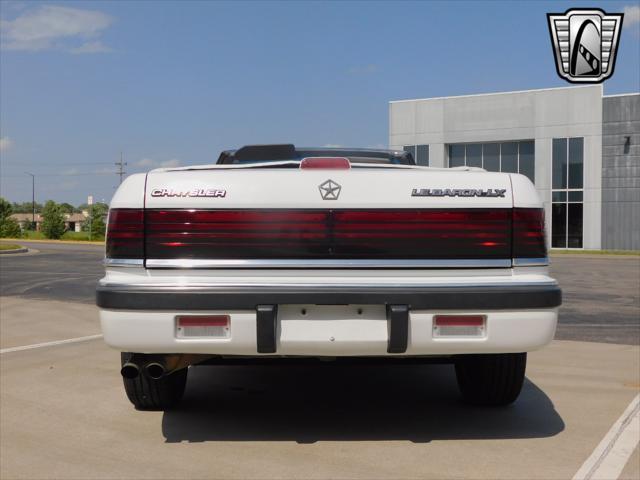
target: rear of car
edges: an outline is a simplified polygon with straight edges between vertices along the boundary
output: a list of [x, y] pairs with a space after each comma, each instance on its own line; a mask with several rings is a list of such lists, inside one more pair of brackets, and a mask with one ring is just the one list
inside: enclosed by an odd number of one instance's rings
[[160, 170], [127, 178], [115, 195], [109, 212], [105, 274], [96, 294], [106, 343], [123, 352], [123, 373], [129, 398], [140, 408], [163, 408], [175, 404], [181, 396], [189, 365], [205, 362], [219, 363], [296, 360], [314, 358], [330, 360], [454, 361], [463, 397], [476, 403], [505, 404], [516, 399], [524, 377], [526, 352], [542, 347], [553, 338], [561, 296], [559, 286], [548, 276], [543, 209], [532, 183], [523, 175], [487, 172], [472, 168], [438, 169], [415, 166], [405, 152], [297, 149], [292, 146], [258, 146], [222, 153], [218, 165]]

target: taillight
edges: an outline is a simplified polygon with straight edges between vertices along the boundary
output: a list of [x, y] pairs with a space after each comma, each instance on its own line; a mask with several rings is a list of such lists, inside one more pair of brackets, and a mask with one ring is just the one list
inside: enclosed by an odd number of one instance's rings
[[514, 208], [513, 213], [513, 258], [539, 258], [547, 256], [546, 241], [545, 243], [544, 213], [544, 209], [522, 208]]
[[106, 237], [106, 257], [118, 259], [142, 259], [144, 256], [144, 209], [110, 209], [108, 217], [108, 221]]
[[307, 258], [362, 259], [509, 259], [511, 254], [511, 209], [345, 210], [164, 210], [148, 209], [145, 214], [146, 228], [146, 256], [150, 259], [302, 259]]
[[350, 169], [351, 167], [349, 159], [342, 157], [307, 157], [302, 160], [300, 164], [300, 169]]

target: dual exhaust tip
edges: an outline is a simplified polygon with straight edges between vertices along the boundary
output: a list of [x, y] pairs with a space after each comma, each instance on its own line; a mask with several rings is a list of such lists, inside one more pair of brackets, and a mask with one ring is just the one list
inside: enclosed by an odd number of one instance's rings
[[[165, 366], [160, 363], [156, 362], [150, 362], [145, 365], [144, 369], [147, 375], [152, 379], [157, 380], [163, 377], [166, 373]], [[134, 379], [138, 377], [141, 373], [141, 368], [137, 363], [127, 362], [122, 366], [121, 370], [121, 374], [123, 378], [128, 379]]]

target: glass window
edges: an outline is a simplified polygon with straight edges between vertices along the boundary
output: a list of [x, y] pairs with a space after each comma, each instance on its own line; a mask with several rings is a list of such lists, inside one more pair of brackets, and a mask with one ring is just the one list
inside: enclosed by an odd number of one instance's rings
[[568, 201], [571, 202], [582, 202], [583, 200], [583, 191], [571, 191], [569, 192], [568, 193]]
[[501, 172], [518, 173], [518, 142], [509, 142], [507, 143], [501, 143]]
[[552, 206], [552, 248], [567, 248], [566, 227], [567, 203], [554, 203]]
[[567, 198], [567, 192], [565, 191], [561, 191], [557, 192], [553, 192], [552, 195], [552, 202], [566, 202]]
[[493, 171], [497, 172], [500, 171], [500, 145], [497, 143], [488, 143], [483, 145], [483, 168], [489, 171]]
[[415, 158], [418, 165], [427, 166], [429, 165], [429, 145], [416, 145], [416, 154]]
[[455, 145], [449, 145], [449, 167], [465, 166], [465, 146], [462, 144]]
[[567, 138], [553, 138], [552, 159], [552, 188], [557, 189], [567, 188]]
[[533, 141], [524, 141], [519, 143], [519, 173], [525, 175], [530, 179], [532, 183], [535, 183], [535, 147]]
[[582, 248], [583, 244], [582, 240], [583, 226], [583, 203], [568, 203], [568, 214], [567, 225], [568, 229], [567, 236], [567, 244], [569, 248]]
[[568, 150], [569, 158], [568, 188], [583, 188], [583, 137], [577, 138], [569, 138], [569, 148]]
[[416, 151], [415, 145], [405, 145], [403, 148], [404, 151], [411, 153], [415, 161], [416, 155]]
[[482, 168], [482, 144], [466, 144], [466, 165], [470, 167], [477, 167]]

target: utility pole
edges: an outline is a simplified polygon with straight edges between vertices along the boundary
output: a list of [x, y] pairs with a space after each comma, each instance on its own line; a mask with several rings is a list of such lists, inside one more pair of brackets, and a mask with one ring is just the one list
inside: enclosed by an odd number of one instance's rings
[[35, 213], [35, 175], [31, 173], [27, 172], [24, 173], [32, 177], [32, 226], [34, 230], [36, 230]]
[[120, 184], [122, 183], [123, 177], [126, 173], [123, 168], [127, 165], [127, 163], [123, 161], [123, 155], [121, 151], [120, 160], [120, 161], [115, 163], [115, 164], [118, 168], [118, 170], [115, 174], [119, 175], [120, 180]]

